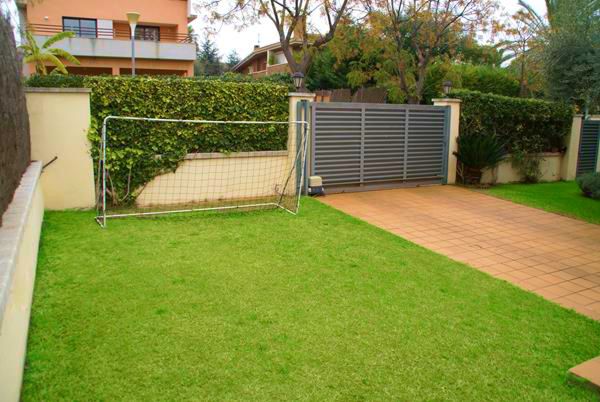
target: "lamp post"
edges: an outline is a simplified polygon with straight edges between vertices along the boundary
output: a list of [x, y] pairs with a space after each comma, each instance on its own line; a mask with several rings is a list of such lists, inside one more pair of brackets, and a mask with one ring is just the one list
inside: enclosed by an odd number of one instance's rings
[[451, 81], [448, 80], [443, 82], [443, 90], [445, 97], [449, 97], [448, 96], [452, 88], [452, 84], [453, 85], [452, 81]]
[[132, 76], [135, 77], [135, 32], [136, 26], [140, 16], [139, 12], [129, 12], [125, 15], [127, 15], [127, 19], [129, 23], [131, 32], [131, 47], [132, 67]]
[[292, 76], [293, 82], [296, 89], [297, 90], [299, 91], [301, 87], [302, 88], [303, 88], [304, 80], [304, 74], [303, 74], [300, 72], [294, 72]]

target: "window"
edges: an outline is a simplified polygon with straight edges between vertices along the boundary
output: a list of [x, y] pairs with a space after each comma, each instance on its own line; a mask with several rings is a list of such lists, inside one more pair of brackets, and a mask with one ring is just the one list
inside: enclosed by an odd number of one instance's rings
[[273, 61], [272, 65], [285, 64], [287, 63], [287, 60], [283, 52], [281, 51], [279, 52], [275, 52], [271, 54], [273, 54], [272, 61]]
[[76, 36], [80, 37], [93, 38], [97, 38], [97, 20], [93, 19], [67, 17], [63, 17], [63, 31], [69, 31], [74, 32]]
[[151, 26], [146, 26], [140, 25], [136, 26], [135, 33], [135, 39], [137, 40], [160, 41], [160, 32], [159, 27]]

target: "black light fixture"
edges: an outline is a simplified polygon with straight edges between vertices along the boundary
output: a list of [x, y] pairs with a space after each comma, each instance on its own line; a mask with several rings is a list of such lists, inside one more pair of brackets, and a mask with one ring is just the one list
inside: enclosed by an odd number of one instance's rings
[[300, 88], [303, 88], [304, 80], [304, 74], [300, 72], [297, 72], [293, 73], [292, 77], [296, 90], [300, 90]]
[[447, 80], [443, 82], [443, 93], [447, 98], [452, 88], [452, 81]]

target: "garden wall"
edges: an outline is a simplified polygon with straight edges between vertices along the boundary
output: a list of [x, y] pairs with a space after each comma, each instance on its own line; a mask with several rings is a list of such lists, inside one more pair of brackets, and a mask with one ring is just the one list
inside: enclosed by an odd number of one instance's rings
[[[488, 169], [484, 171], [481, 182], [483, 184], [496, 184], [520, 182], [524, 180], [518, 170], [512, 166], [509, 155], [507, 159], [494, 169]], [[539, 155], [542, 157], [540, 168], [542, 175], [539, 181], [558, 181], [562, 179], [561, 173], [561, 169], [563, 162], [563, 153], [543, 153]]]
[[44, 210], [43, 196], [40, 182], [41, 162], [33, 162], [28, 167], [10, 205], [4, 215], [4, 224], [0, 229], [0, 300], [0, 401], [15, 402], [19, 400], [25, 357], [33, 291], [36, 271], [39, 241]]

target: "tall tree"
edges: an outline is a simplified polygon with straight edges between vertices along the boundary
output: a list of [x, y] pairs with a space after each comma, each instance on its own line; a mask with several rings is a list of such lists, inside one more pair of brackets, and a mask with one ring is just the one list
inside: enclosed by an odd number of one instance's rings
[[205, 75], [220, 75], [222, 72], [222, 68], [219, 53], [214, 42], [207, 38], [200, 43], [200, 49], [197, 58], [200, 70], [200, 74]]
[[554, 99], [572, 102], [576, 104], [586, 113], [593, 111], [600, 111], [600, 60], [600, 1], [588, 0], [572, 0], [568, 5], [564, 3], [559, 6], [554, 16], [554, 25], [552, 31], [548, 34], [544, 51], [544, 67], [549, 95]]
[[[343, 16], [348, 12], [349, 0], [201, 0], [199, 7], [208, 11], [209, 20], [234, 24], [241, 27], [254, 23], [264, 17], [268, 18], [276, 29], [281, 47], [292, 73], [299, 72], [306, 75], [312, 61], [314, 52], [322, 47], [333, 39], [338, 25]], [[299, 49], [295, 48], [294, 43], [298, 43]], [[326, 28], [321, 31], [322, 26]]]
[[436, 58], [454, 51], [463, 35], [495, 28], [492, 19], [495, 9], [495, 2], [491, 0], [367, 0], [369, 15], [368, 23], [373, 28], [369, 31], [375, 39], [384, 43], [386, 58], [391, 66], [389, 73], [397, 78], [399, 87], [406, 95], [408, 103], [421, 103], [429, 68]]

